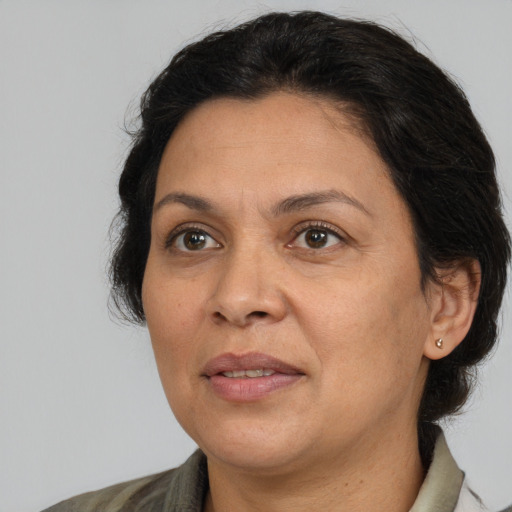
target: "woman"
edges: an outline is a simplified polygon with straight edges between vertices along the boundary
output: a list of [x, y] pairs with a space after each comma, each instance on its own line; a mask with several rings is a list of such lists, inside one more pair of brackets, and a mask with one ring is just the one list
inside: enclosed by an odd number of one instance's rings
[[121, 311], [137, 322], [147, 322], [162, 383], [173, 412], [200, 449], [182, 467], [68, 500], [47, 510], [148, 510], [296, 510], [449, 511], [485, 510], [464, 482], [464, 476], [452, 458], [436, 422], [461, 408], [471, 389], [471, 368], [488, 354], [496, 342], [496, 321], [505, 285], [511, 243], [501, 213], [492, 152], [462, 92], [434, 65], [394, 33], [371, 23], [339, 19], [321, 13], [269, 14], [229, 31], [213, 34], [181, 51], [149, 88], [142, 101], [141, 125], [120, 180], [122, 231], [112, 265], [114, 296]]

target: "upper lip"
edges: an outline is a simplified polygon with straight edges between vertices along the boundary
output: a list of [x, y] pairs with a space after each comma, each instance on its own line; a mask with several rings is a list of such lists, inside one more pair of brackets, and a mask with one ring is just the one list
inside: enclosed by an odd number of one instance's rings
[[229, 371], [246, 370], [269, 369], [277, 373], [290, 374], [288, 375], [305, 373], [298, 368], [272, 356], [261, 353], [253, 352], [238, 355], [233, 353], [225, 353], [213, 358], [207, 362], [203, 370], [202, 374], [208, 377]]

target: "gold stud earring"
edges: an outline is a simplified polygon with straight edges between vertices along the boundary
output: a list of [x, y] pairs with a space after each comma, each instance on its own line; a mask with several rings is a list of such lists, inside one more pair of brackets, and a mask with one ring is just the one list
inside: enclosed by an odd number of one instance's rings
[[444, 339], [440, 338], [435, 341], [435, 343], [436, 347], [440, 349], [444, 348], [443, 347], [443, 340]]

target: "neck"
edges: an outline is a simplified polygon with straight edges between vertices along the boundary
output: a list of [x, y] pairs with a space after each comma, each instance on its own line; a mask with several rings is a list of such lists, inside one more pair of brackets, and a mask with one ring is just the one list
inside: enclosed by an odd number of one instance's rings
[[249, 471], [231, 467], [210, 456], [208, 460], [210, 490], [205, 503], [205, 512], [225, 512], [233, 510], [276, 512], [291, 511], [298, 512], [316, 510], [327, 512], [361, 512], [371, 510], [375, 512], [407, 512], [412, 507], [424, 477], [424, 472], [419, 451], [415, 425], [407, 436], [403, 433], [380, 438], [368, 447], [367, 443], [356, 443], [365, 446], [364, 451], [356, 446], [350, 454], [344, 453], [327, 460], [325, 456], [316, 462], [313, 457], [307, 466], [264, 474], [260, 471]]

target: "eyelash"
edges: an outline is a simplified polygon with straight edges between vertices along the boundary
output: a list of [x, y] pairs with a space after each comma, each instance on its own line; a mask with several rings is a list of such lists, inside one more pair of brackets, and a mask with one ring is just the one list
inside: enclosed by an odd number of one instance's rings
[[[176, 245], [176, 241], [180, 238], [179, 237], [188, 233], [195, 233], [193, 232], [201, 233], [205, 235], [216, 242], [220, 247], [220, 245], [213, 236], [208, 233], [208, 227], [206, 230], [204, 226], [195, 224], [184, 224], [186, 225], [181, 225], [172, 230], [170, 234], [166, 237], [165, 247], [170, 248]], [[186, 251], [182, 250], [183, 252], [188, 252]], [[190, 250], [189, 252], [195, 252]]]
[[[308, 231], [313, 230], [323, 231], [330, 235], [336, 237], [339, 241], [338, 243], [342, 242], [346, 242], [347, 238], [345, 234], [335, 227], [323, 221], [309, 221], [302, 223], [293, 228], [292, 232], [294, 236], [292, 241], [286, 246], [292, 247], [295, 241], [302, 235], [307, 233]], [[308, 247], [310, 248], [302, 248], [308, 250], [315, 252], [322, 248], [315, 249], [317, 248]], [[332, 246], [329, 246], [324, 249], [327, 249]]]
[[[292, 236], [292, 241], [285, 245], [291, 249], [297, 240], [301, 235], [305, 235], [308, 231], [317, 229], [335, 237], [341, 242], [346, 242], [346, 235], [332, 225], [322, 221], [306, 221], [294, 227], [291, 232]], [[210, 234], [205, 226], [196, 224], [186, 224], [175, 227], [168, 236], [165, 243], [166, 248], [176, 247], [176, 243], [180, 236], [194, 232], [202, 234], [214, 241], [220, 248], [221, 244]], [[300, 249], [316, 252], [322, 249], [327, 249], [333, 245], [338, 244], [332, 244], [327, 247], [321, 247], [317, 248], [309, 247], [303, 247]], [[193, 250], [177, 249], [183, 252], [194, 252]]]

